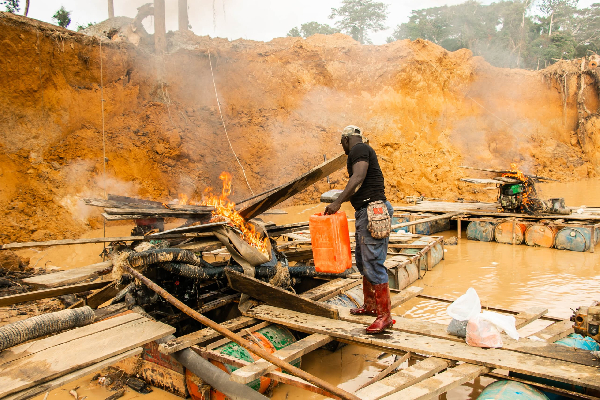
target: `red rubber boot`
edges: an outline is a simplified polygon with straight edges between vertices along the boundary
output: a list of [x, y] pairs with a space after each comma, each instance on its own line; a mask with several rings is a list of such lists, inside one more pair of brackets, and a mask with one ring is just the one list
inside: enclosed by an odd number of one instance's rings
[[392, 326], [395, 322], [391, 317], [391, 303], [389, 287], [388, 283], [382, 283], [384, 284], [373, 285], [373, 287], [375, 294], [377, 313], [377, 318], [366, 330], [366, 334], [374, 334], [381, 333], [385, 329]]
[[377, 316], [376, 303], [375, 299], [375, 295], [373, 287], [369, 281], [363, 275], [363, 287], [364, 303], [362, 307], [350, 309], [350, 313], [354, 315], [364, 315]]

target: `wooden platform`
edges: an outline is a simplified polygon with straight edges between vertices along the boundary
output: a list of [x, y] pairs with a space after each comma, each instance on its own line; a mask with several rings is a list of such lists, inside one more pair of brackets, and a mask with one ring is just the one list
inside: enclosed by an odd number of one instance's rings
[[[545, 315], [547, 310], [538, 308], [520, 312], [489, 307], [495, 310], [515, 315], [519, 328], [539, 318], [552, 321], [551, 325], [534, 334], [539, 340], [535, 341], [526, 338], [516, 341], [503, 336], [504, 347], [500, 349], [485, 349], [468, 346], [463, 339], [449, 335], [444, 325], [418, 319], [411, 319], [394, 316], [396, 323], [393, 328], [379, 335], [365, 335], [365, 328], [374, 318], [350, 315], [348, 307], [337, 307], [339, 311], [338, 320], [267, 305], [258, 305], [246, 311], [238, 324], [254, 323], [262, 328], [261, 321], [283, 325], [310, 335], [296, 343], [275, 353], [277, 357], [286, 360], [293, 360], [333, 340], [365, 346], [389, 353], [403, 355], [402, 361], [414, 357], [417, 363], [399, 370], [394, 364], [377, 375], [379, 379], [356, 391], [356, 395], [362, 399], [422, 399], [434, 397], [485, 374], [493, 374], [496, 368], [600, 390], [600, 362], [592, 358], [589, 353], [550, 343], [572, 333], [572, 323]], [[287, 379], [277, 374], [273, 365], [263, 360], [252, 363], [242, 362], [214, 351], [215, 346], [207, 345], [203, 347], [192, 346], [197, 352], [207, 358], [228, 363], [239, 368], [231, 374], [231, 379], [236, 382], [247, 383], [263, 375], [278, 381], [297, 386], [320, 394], [320, 389], [297, 378]], [[304, 294], [308, 299], [324, 301], [358, 283], [354, 280], [340, 279], [327, 283]], [[420, 288], [409, 288], [394, 295], [396, 306], [416, 296], [431, 300], [430, 296], [420, 295]], [[574, 394], [563, 389], [555, 389], [560, 393]], [[445, 303], [452, 299], [435, 299]], [[536, 385], [535, 381], [526, 383]]]
[[52, 336], [13, 347], [0, 352], [0, 399], [25, 399], [67, 383], [123, 359], [141, 353], [141, 345], [174, 333], [175, 329], [167, 325], [150, 320], [136, 313], [129, 313]]

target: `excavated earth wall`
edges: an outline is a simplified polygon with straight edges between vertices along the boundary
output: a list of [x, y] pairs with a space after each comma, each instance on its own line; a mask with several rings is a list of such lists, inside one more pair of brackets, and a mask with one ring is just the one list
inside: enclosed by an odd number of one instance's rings
[[[308, 39], [280, 38], [267, 43], [242, 40], [230, 41], [179, 33], [169, 34], [169, 53], [159, 58], [149, 48], [124, 42], [103, 41], [23, 17], [0, 13], [0, 238], [2, 242], [75, 237], [96, 224], [97, 211], [82, 205], [82, 197], [102, 197], [104, 192], [169, 201], [182, 193], [199, 199], [206, 187], [220, 188], [219, 174], [224, 170], [233, 174], [234, 201], [251, 195], [228, 143], [215, 94], [215, 85], [229, 139], [255, 193], [283, 183], [340, 152], [339, 132], [346, 124], [360, 125], [380, 156], [389, 198], [396, 202], [409, 195], [443, 198], [492, 199], [494, 192], [458, 180], [463, 176], [483, 177], [487, 175], [458, 168], [462, 165], [508, 169], [510, 162], [517, 162], [525, 171], [560, 179], [577, 179], [595, 176], [599, 171], [597, 146], [583, 152], [577, 140], [576, 77], [565, 79], [570, 88], [564, 97], [564, 82], [545, 71], [531, 71], [494, 68], [467, 50], [449, 52], [427, 41], [400, 41], [380, 46], [361, 45], [345, 35], [316, 35]], [[331, 183], [321, 182], [304, 191], [295, 201], [314, 201], [329, 187], [342, 188], [347, 175], [342, 170], [331, 177]], [[598, 94], [592, 85], [585, 88], [588, 109], [598, 109]]]

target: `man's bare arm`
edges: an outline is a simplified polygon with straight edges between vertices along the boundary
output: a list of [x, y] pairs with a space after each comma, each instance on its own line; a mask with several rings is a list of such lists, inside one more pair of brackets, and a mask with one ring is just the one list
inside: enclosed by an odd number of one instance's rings
[[329, 214], [333, 214], [339, 210], [342, 203], [348, 201], [355, 192], [358, 187], [362, 184], [366, 176], [369, 164], [367, 161], [357, 161], [352, 167], [352, 171], [353, 173], [348, 182], [345, 188], [336, 200], [327, 206], [324, 213], [327, 215]]

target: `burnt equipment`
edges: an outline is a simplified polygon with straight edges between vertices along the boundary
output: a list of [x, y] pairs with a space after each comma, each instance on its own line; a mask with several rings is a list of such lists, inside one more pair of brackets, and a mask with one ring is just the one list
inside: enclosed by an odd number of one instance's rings
[[581, 335], [590, 337], [600, 344], [600, 302], [594, 302], [592, 306], [586, 307], [582, 306], [575, 310], [571, 319], [574, 323], [573, 327], [575, 332], [576, 333]]

